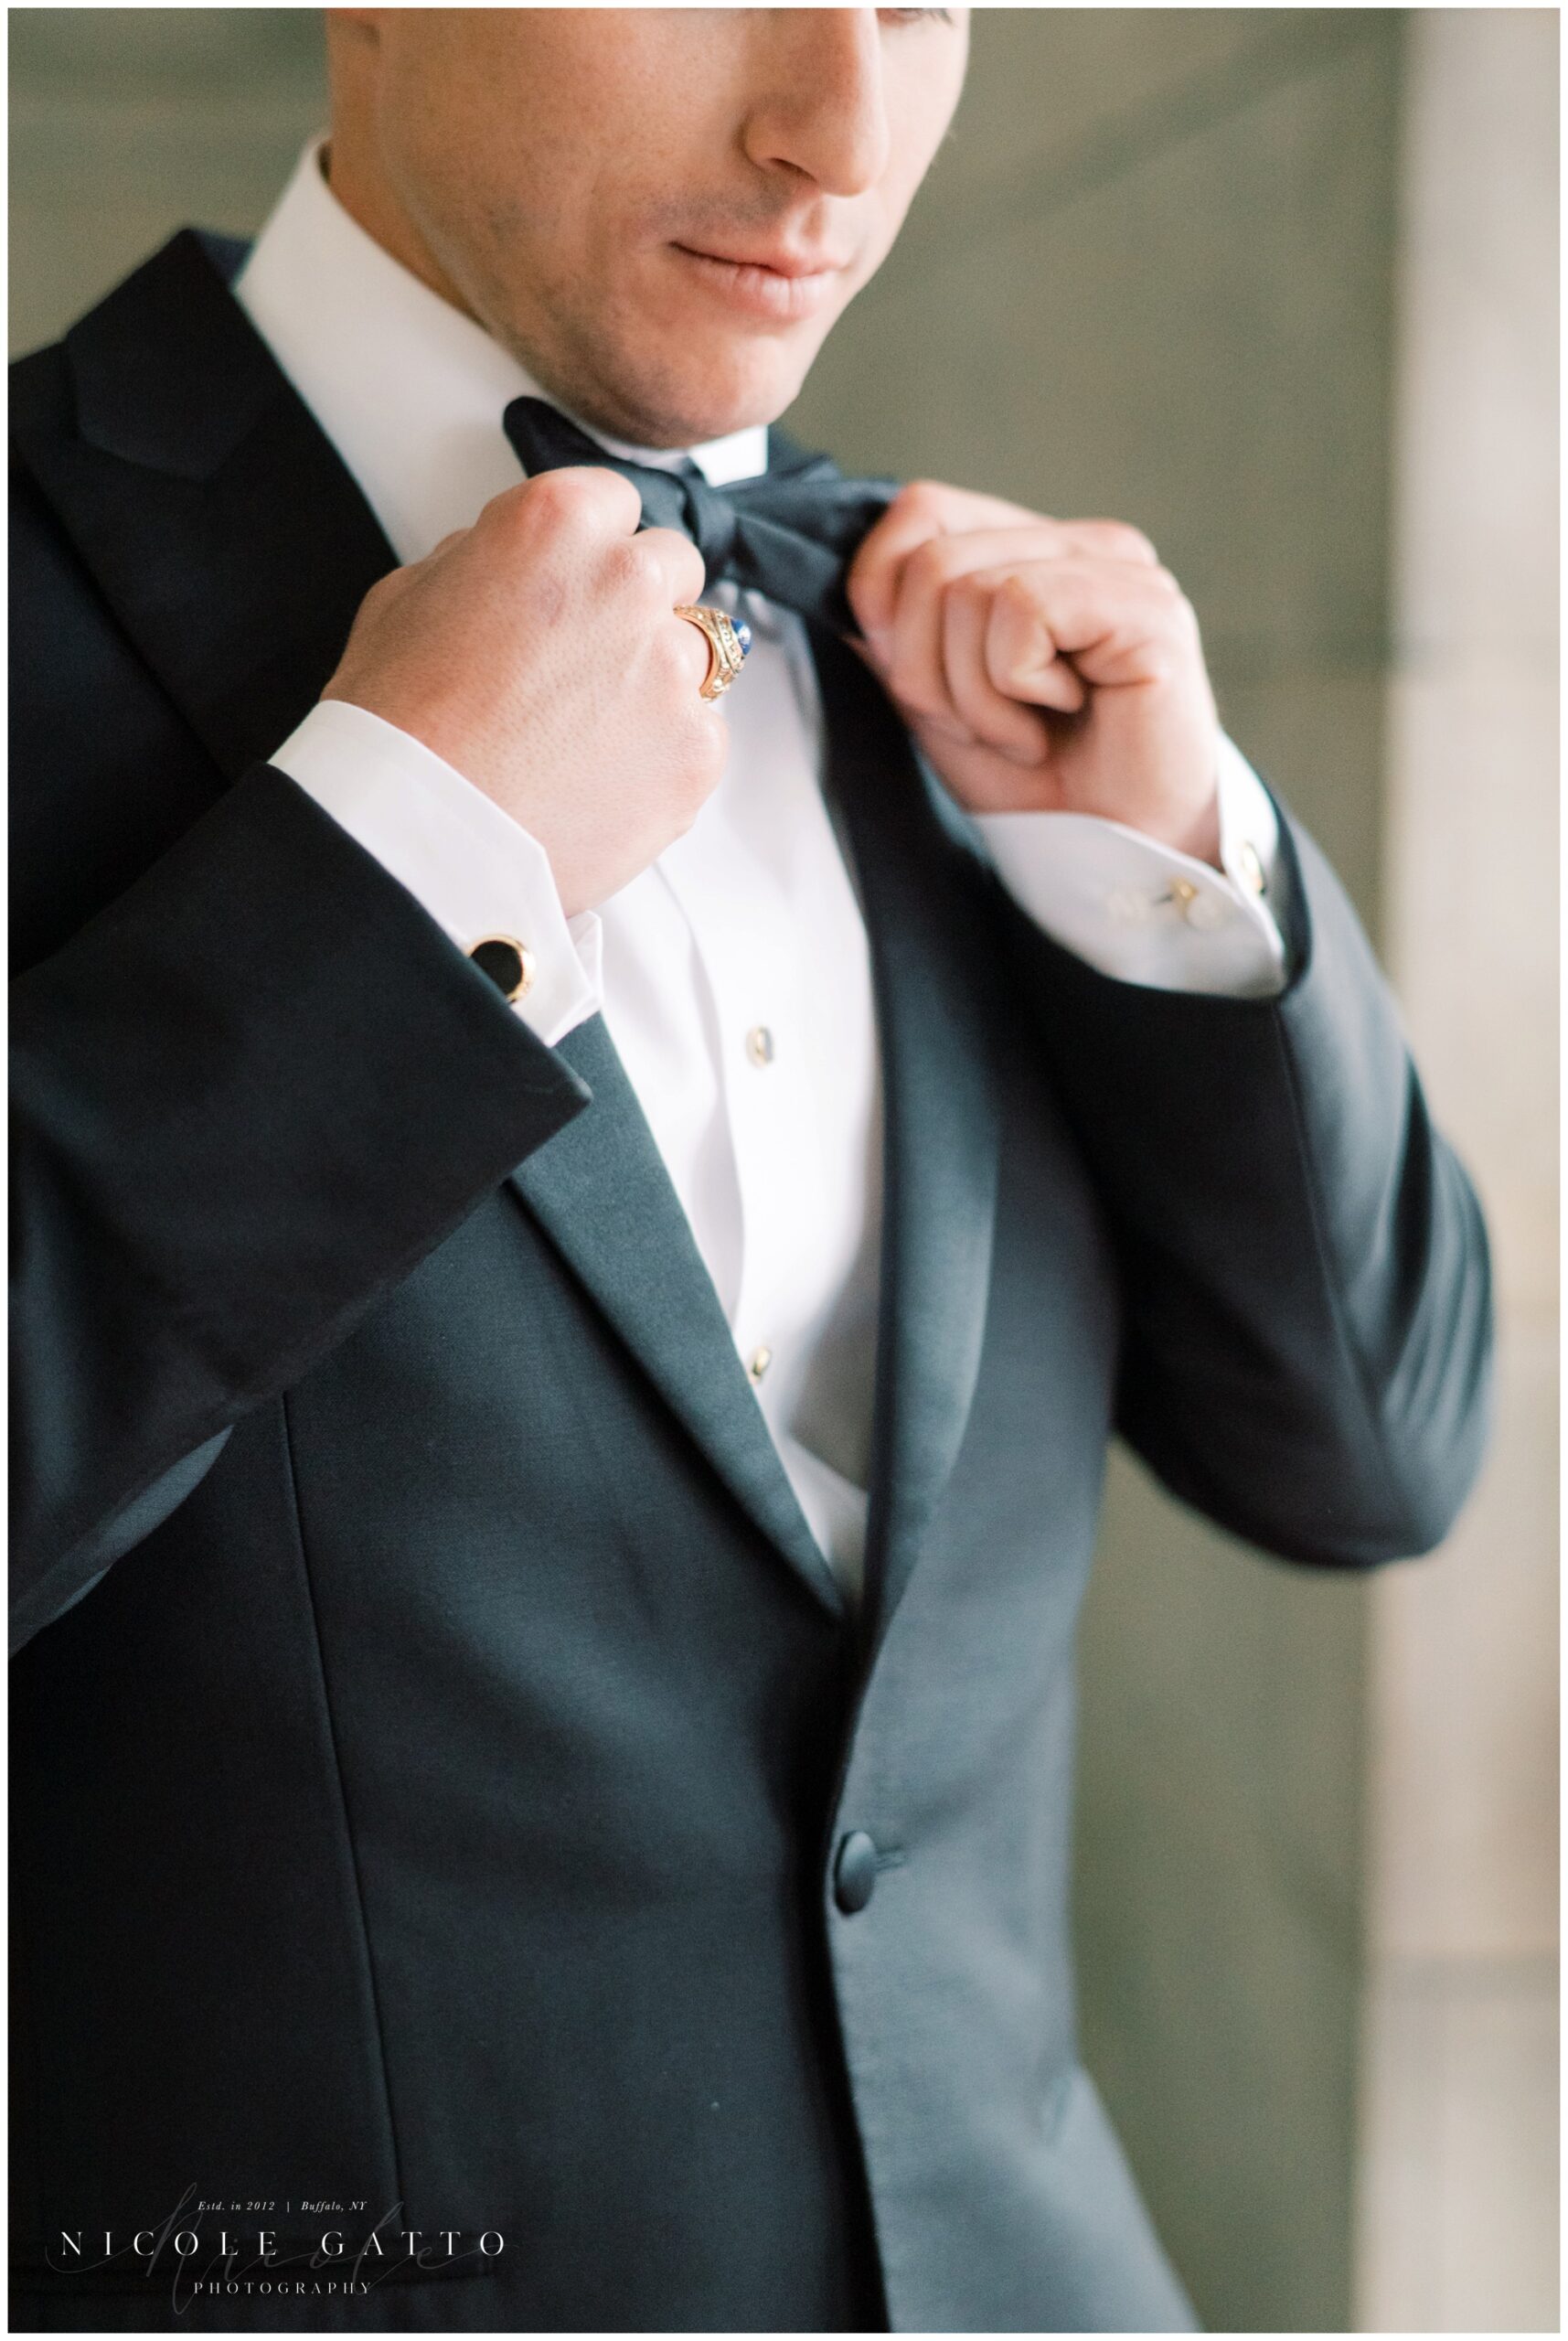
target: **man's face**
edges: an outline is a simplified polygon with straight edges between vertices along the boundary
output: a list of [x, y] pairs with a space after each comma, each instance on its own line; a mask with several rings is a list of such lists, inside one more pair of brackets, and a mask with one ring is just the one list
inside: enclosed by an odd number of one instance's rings
[[694, 8], [333, 10], [333, 182], [366, 225], [512, 349], [552, 394], [605, 432], [653, 447], [688, 444], [776, 417], [793, 400], [831, 325], [884, 258], [955, 108], [967, 55], [967, 11]]

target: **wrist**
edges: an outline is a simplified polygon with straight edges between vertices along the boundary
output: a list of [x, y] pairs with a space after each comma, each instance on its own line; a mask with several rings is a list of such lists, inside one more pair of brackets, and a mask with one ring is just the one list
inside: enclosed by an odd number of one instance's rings
[[1161, 840], [1179, 851], [1217, 870], [1222, 870], [1221, 806], [1217, 774], [1205, 807], [1184, 828], [1171, 832]]

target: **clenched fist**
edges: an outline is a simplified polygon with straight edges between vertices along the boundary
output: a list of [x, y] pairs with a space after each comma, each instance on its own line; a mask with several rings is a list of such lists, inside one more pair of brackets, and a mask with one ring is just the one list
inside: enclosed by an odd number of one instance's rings
[[1029, 810], [1075, 811], [1114, 819], [1218, 865], [1218, 720], [1193, 609], [1139, 531], [1108, 520], [1056, 521], [996, 498], [923, 481], [905, 486], [859, 549], [846, 585], [864, 640], [868, 657], [944, 783], [973, 814]]
[[721, 775], [728, 737], [722, 716], [699, 695], [709, 668], [708, 642], [674, 607], [700, 598], [705, 567], [693, 543], [677, 530], [638, 529], [642, 507], [635, 487], [609, 468], [584, 466], [551, 471], [494, 497], [470, 529], [450, 535], [425, 559], [381, 579], [361, 604], [341, 661], [322, 696], [358, 704], [423, 743], [532, 833], [545, 848], [567, 917], [596, 904], [631, 881], [690, 825]]

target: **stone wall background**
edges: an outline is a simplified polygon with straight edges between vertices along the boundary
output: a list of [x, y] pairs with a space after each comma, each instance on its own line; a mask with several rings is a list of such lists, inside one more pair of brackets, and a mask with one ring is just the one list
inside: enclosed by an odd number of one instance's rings
[[1464, 1522], [1431, 1565], [1385, 1575], [1373, 1592], [1360, 2316], [1371, 2329], [1556, 2329], [1558, 1931], [1558, 1537], [1557, 1087], [1558, 654], [1557, 18], [1545, 9], [1426, 12], [1406, 71], [1394, 440], [1393, 612], [1384, 819], [1385, 927], [1391, 961], [1435, 1109], [1460, 1141], [1487, 1199], [1499, 1302], [1499, 1427], [1491, 1461]]
[[[1501, 1245], [1507, 1332], [1503, 1432], [1481, 1496], [1442, 1560], [1366, 1585], [1314, 1577], [1246, 1551], [1169, 1502], [1126, 1457], [1113, 1458], [1100, 1566], [1085, 1620], [1078, 1909], [1086, 2052], [1206, 2324], [1224, 2330], [1545, 2329], [1555, 2325], [1554, 2082], [1544, 2062], [1554, 2010], [1553, 1320], [1554, 489], [1541, 402], [1552, 370], [1555, 18], [1548, 10], [981, 9], [969, 87], [952, 136], [891, 259], [831, 340], [789, 422], [852, 465], [952, 477], [1060, 514], [1115, 513], [1146, 528], [1199, 608], [1226, 725], [1328, 850], [1395, 968], [1443, 1115], [1479, 1173]], [[48, 337], [177, 223], [253, 230], [323, 108], [319, 24], [313, 9], [21, 10], [11, 14], [12, 348]], [[1479, 217], [1482, 235], [1444, 269], [1445, 231]], [[1445, 401], [1456, 339], [1481, 354]]]

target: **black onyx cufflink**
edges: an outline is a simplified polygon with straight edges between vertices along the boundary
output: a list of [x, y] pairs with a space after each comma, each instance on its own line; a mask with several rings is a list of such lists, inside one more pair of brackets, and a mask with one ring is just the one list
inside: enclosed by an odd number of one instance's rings
[[526, 994], [535, 979], [536, 963], [533, 952], [514, 937], [492, 935], [480, 940], [468, 953], [469, 959], [493, 982], [509, 1002]]

